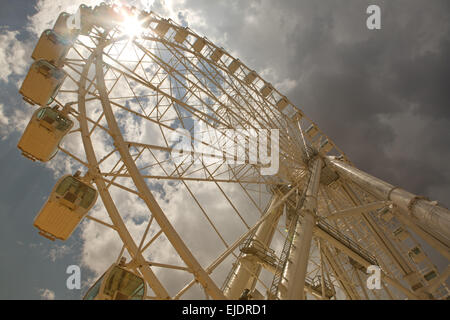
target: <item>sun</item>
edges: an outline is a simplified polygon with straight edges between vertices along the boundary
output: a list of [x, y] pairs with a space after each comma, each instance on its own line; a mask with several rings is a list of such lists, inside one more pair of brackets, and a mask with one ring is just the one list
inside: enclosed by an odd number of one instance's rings
[[121, 3], [116, 3], [113, 7], [114, 10], [119, 17], [120, 23], [121, 28], [124, 34], [130, 37], [135, 37], [140, 35], [143, 31], [142, 21], [140, 20], [138, 12], [135, 7], [131, 7], [124, 5]]

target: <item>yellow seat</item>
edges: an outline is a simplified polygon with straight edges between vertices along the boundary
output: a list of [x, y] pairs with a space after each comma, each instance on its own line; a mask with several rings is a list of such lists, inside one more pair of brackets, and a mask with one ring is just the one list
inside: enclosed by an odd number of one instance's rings
[[64, 240], [68, 239], [81, 221], [95, 203], [98, 195], [97, 191], [88, 183], [80, 178], [69, 175], [65, 175], [56, 184], [51, 193], [48, 199], [34, 220], [34, 226], [47, 238]]
[[143, 300], [146, 295], [146, 286], [142, 277], [126, 269], [125, 267], [118, 264], [113, 264], [96, 282], [86, 293], [83, 299], [86, 300]]
[[41, 106], [45, 106], [53, 101], [53, 99], [64, 80], [66, 75], [64, 71], [55, 67], [49, 62], [45, 60], [38, 60], [32, 64], [26, 77], [19, 91], [27, 102], [31, 103], [32, 105], [37, 104]]
[[38, 60], [42, 59], [48, 61], [52, 64], [57, 67], [61, 67], [70, 47], [70, 42], [64, 38], [60, 36], [52, 30], [45, 30], [42, 34], [32, 54], [32, 58], [35, 60]]
[[18, 148], [22, 151], [25, 156], [31, 159], [46, 162], [52, 159], [55, 154], [60, 143], [63, 138], [73, 126], [73, 122], [68, 117], [58, 110], [48, 107], [42, 107], [35, 112], [31, 118], [18, 144]]

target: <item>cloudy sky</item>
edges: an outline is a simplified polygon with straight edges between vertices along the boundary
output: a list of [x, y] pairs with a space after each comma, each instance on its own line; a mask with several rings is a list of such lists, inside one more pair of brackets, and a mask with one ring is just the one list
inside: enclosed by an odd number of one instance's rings
[[[447, 87], [450, 80], [450, 2], [446, 0], [397, 0], [393, 1], [363, 0], [239, 0], [163, 0], [147, 1], [128, 1], [142, 9], [149, 9], [191, 28], [239, 58], [273, 84], [320, 126], [358, 167], [391, 183], [438, 201], [448, 208], [450, 189], [450, 91]], [[18, 94], [18, 89], [31, 61], [30, 54], [41, 32], [50, 27], [61, 10], [73, 13], [80, 3], [95, 4], [100, 1], [62, 0], [0, 0], [0, 172], [2, 180], [0, 187], [0, 299], [78, 299], [82, 292], [67, 290], [65, 272], [68, 265], [82, 265], [83, 280], [94, 276], [111, 261], [102, 261], [92, 242], [96, 239], [97, 250], [109, 251], [99, 237], [90, 238], [93, 226], [85, 223], [66, 243], [51, 243], [38, 235], [32, 225], [33, 219], [55, 182], [54, 167], [31, 162], [21, 156], [16, 146], [31, 111]], [[381, 30], [368, 30], [366, 26], [366, 9], [371, 3], [381, 6]], [[85, 245], [89, 240], [91, 250]]]

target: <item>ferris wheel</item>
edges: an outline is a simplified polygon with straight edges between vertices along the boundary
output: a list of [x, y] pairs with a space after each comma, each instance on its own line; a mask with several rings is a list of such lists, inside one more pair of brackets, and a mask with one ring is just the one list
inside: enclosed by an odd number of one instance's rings
[[[348, 158], [324, 132], [283, 94], [240, 60], [193, 31], [150, 12], [140, 11], [132, 7], [103, 4], [93, 8], [82, 5], [76, 14], [61, 13], [52, 29], [44, 31], [32, 55], [34, 61], [20, 90], [25, 100], [38, 107], [17, 146], [32, 161], [52, 161], [57, 153], [71, 158], [79, 170], [60, 178], [33, 222], [40, 234], [52, 240], [67, 240], [83, 219], [88, 219], [118, 236], [123, 245], [110, 267], [85, 295], [85, 299], [182, 299], [187, 297], [221, 299], [442, 299], [449, 297], [446, 282], [450, 270], [439, 271], [424, 249], [424, 242], [449, 261], [449, 211], [436, 203], [409, 193], [356, 169]], [[104, 215], [93, 215], [95, 201]], [[130, 223], [137, 215], [141, 223]]]

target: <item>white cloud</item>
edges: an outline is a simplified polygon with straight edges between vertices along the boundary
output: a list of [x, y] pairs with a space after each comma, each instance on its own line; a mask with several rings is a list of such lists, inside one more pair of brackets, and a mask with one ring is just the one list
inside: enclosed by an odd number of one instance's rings
[[0, 28], [0, 43], [2, 44], [0, 48], [0, 79], [4, 82], [8, 82], [11, 75], [21, 75], [25, 73], [27, 62], [27, 57], [28, 53], [26, 45], [17, 39], [18, 31], [10, 31]]
[[55, 292], [49, 289], [39, 289], [39, 293], [41, 297], [41, 299], [46, 300], [55, 300]]
[[8, 134], [8, 129], [9, 121], [8, 117], [4, 114], [4, 105], [2, 104], [0, 104], [0, 128], [1, 140], [5, 140], [7, 138]]
[[34, 110], [30, 108], [26, 108], [20, 107], [14, 110], [10, 110], [6, 114], [5, 110], [9, 110], [2, 104], [0, 104], [0, 133], [2, 137], [1, 139], [4, 140], [8, 138], [12, 133], [17, 132], [23, 132], [25, 129], [32, 114]]
[[49, 256], [52, 262], [55, 262], [56, 260], [61, 258], [70, 253], [71, 253], [72, 249], [72, 248], [68, 246], [63, 244], [64, 245], [54, 245], [56, 246], [49, 250]]

